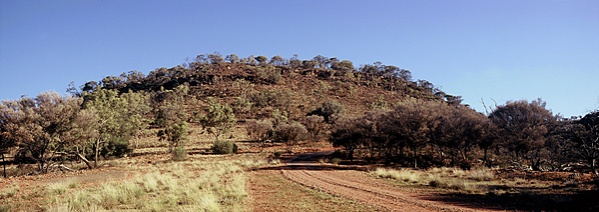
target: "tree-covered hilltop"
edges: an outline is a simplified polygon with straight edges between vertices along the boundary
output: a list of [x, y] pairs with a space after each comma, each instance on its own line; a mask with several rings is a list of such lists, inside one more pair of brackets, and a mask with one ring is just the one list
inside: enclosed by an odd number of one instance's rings
[[14, 154], [17, 163], [37, 163], [39, 171], [46, 172], [50, 166], [75, 156], [86, 163], [89, 168], [97, 166], [99, 160], [124, 156], [131, 152], [139, 138], [153, 137], [167, 145], [175, 160], [185, 160], [187, 139], [193, 126], [214, 136], [214, 144], [211, 150], [216, 153], [235, 153], [238, 146], [230, 139], [223, 139], [236, 125], [246, 128], [250, 141], [265, 141], [284, 142], [290, 145], [327, 140], [343, 150], [344, 157], [370, 162], [419, 167], [444, 166], [459, 166], [466, 168], [477, 165], [498, 166], [521, 165], [536, 170], [558, 170], [562, 164], [573, 162], [583, 163], [596, 173], [596, 162], [599, 155], [597, 111], [579, 119], [563, 119], [545, 108], [545, 102], [540, 99], [529, 102], [524, 100], [511, 102], [491, 108], [490, 114], [482, 114], [461, 103], [461, 97], [447, 94], [425, 80], [413, 80], [410, 71], [378, 62], [355, 67], [351, 61], [318, 56], [310, 60], [300, 60], [296, 57], [285, 59], [281, 57], [252, 56], [241, 58], [233, 54], [225, 57], [217, 53], [197, 56], [193, 62], [170, 68], [161, 68], [151, 71], [147, 76], [137, 71], [130, 71], [117, 76], [109, 76], [99, 81], [90, 81], [78, 88], [73, 84], [67, 90], [73, 96], [64, 97], [54, 93], [42, 93], [36, 97], [4, 102], [0, 105], [0, 134], [2, 154]]
[[[420, 99], [437, 99], [459, 104], [462, 97], [449, 95], [443, 92], [426, 80], [413, 81], [410, 71], [378, 62], [355, 68], [351, 61], [325, 57], [319, 55], [310, 60], [300, 60], [296, 58], [285, 59], [279, 56], [275, 56], [269, 59], [265, 56], [250, 56], [246, 58], [240, 58], [234, 54], [224, 57], [216, 53], [205, 55], [199, 55], [193, 62], [170, 68], [160, 68], [152, 71], [146, 76], [136, 70], [116, 76], [108, 76], [98, 82], [91, 81], [82, 86], [80, 92], [93, 92], [99, 88], [117, 90], [121, 93], [144, 91], [150, 93], [158, 93], [165, 90], [173, 90], [182, 84], [190, 88], [190, 95], [197, 98], [204, 97], [215, 97], [232, 104], [243, 104], [245, 100], [253, 102], [254, 109], [272, 106], [290, 113], [303, 115], [324, 100], [334, 100], [345, 105], [351, 105], [352, 109], [348, 112], [358, 115], [374, 107], [392, 107], [394, 103], [401, 99], [412, 97]], [[278, 95], [278, 100], [272, 97]], [[245, 116], [249, 114], [235, 114]], [[72, 89], [77, 94], [77, 89]], [[258, 113], [251, 116], [264, 114]]]

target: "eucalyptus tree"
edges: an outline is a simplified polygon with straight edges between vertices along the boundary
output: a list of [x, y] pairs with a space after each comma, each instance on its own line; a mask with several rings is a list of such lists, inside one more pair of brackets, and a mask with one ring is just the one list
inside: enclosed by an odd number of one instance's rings
[[199, 115], [198, 121], [208, 133], [215, 135], [215, 140], [218, 141], [220, 136], [224, 134], [229, 132], [235, 125], [236, 121], [234, 113], [232, 108], [225, 104], [221, 104], [217, 102], [214, 98], [207, 98], [208, 107], [205, 109], [203, 114]]
[[555, 123], [556, 119], [552, 112], [545, 108], [546, 102], [540, 99], [530, 102], [525, 100], [508, 102], [504, 105], [498, 106], [489, 116], [490, 120], [498, 129], [498, 138], [499, 146], [505, 150], [505, 153], [511, 155], [513, 160], [529, 160], [531, 167], [535, 170], [539, 170], [542, 160], [542, 154], [544, 150], [546, 139], [551, 126]]
[[225, 57], [225, 61], [230, 62], [228, 63], [236, 64], [240, 62], [240, 57], [235, 54], [230, 54]]
[[598, 163], [599, 157], [599, 110], [594, 112], [590, 112], [577, 122], [580, 126], [572, 130], [574, 137], [574, 147], [575, 147], [572, 151], [582, 160], [588, 163], [596, 177], [599, 177]]
[[224, 62], [225, 60], [219, 52], [215, 52], [213, 53], [208, 55], [207, 57], [209, 61], [213, 64], [218, 64]]
[[282, 57], [278, 55], [274, 56], [270, 59], [270, 64], [276, 66], [281, 66], [285, 65], [285, 59]]
[[486, 135], [489, 120], [486, 116], [462, 105], [455, 105], [438, 101], [436, 108], [430, 108], [438, 113], [437, 118], [440, 122], [434, 129], [432, 133], [432, 139], [434, 144], [442, 150], [441, 156], [449, 156], [450, 161], [452, 166], [460, 165], [464, 168], [468, 168], [473, 158], [472, 151], [482, 142]]
[[269, 59], [265, 56], [261, 55], [254, 58], [256, 59], [254, 60], [258, 61], [259, 65], [265, 65], [268, 60]]
[[64, 97], [55, 92], [40, 93], [36, 98], [22, 98], [18, 100], [8, 101], [3, 101], [0, 105], [0, 120], [3, 146], [9, 146], [10, 142], [14, 142], [18, 147], [20, 152], [30, 156], [38, 164], [38, 171], [47, 172], [55, 157], [71, 147], [85, 140], [85, 136], [89, 136], [90, 123], [86, 119], [81, 117], [81, 107], [82, 99], [68, 96]]
[[130, 92], [119, 94], [117, 90], [103, 89], [101, 88], [92, 93], [88, 93], [84, 95], [84, 108], [92, 111], [97, 115], [98, 134], [90, 144], [93, 150], [93, 154], [95, 165], [98, 165], [99, 156], [111, 156], [122, 157], [133, 150], [128, 146], [130, 139], [138, 136], [148, 126], [149, 122], [147, 116], [150, 111], [147, 94]]
[[433, 138], [433, 133], [438, 126], [440, 125], [441, 121], [439, 118], [440, 114], [438, 110], [440, 102], [421, 100], [412, 98], [398, 103], [397, 107], [386, 115], [383, 125], [385, 127], [384, 132], [391, 137], [390, 139], [395, 142], [405, 143], [400, 145], [408, 147], [412, 152], [413, 166], [418, 169], [418, 160], [420, 156], [420, 151], [430, 143]]
[[189, 89], [190, 89], [188, 85], [184, 84], [179, 86], [172, 90], [166, 90], [163, 88], [158, 92], [155, 95], [153, 99], [155, 111], [157, 109], [157, 114], [153, 125], [163, 128], [157, 132], [157, 136], [162, 140], [169, 142], [169, 151], [173, 151], [176, 147], [182, 147], [183, 142], [188, 134], [188, 122], [190, 117], [185, 110], [185, 106], [188, 101], [191, 103], [196, 100], [188, 95]]

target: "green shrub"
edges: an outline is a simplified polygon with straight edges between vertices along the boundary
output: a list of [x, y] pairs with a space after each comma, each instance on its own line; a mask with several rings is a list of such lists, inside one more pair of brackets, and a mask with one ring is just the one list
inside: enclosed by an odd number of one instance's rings
[[313, 111], [312, 111], [307, 115], [316, 115], [321, 116], [323, 117], [325, 122], [331, 124], [335, 123], [339, 117], [345, 113], [345, 110], [343, 105], [337, 102], [331, 101], [326, 101], [328, 102], [323, 102], [321, 106]]
[[243, 96], [236, 97], [235, 100], [230, 106], [233, 110], [233, 111], [236, 116], [249, 115], [251, 108], [253, 104], [245, 95], [241, 95]]
[[277, 159], [281, 157], [283, 153], [283, 152], [277, 150], [277, 152], [276, 150], [273, 154], [274, 158], [278, 158]]
[[176, 147], [173, 151], [173, 155], [172, 160], [177, 161], [181, 161], [186, 160], [187, 155], [187, 151], [182, 147], [178, 146], [180, 147]]
[[268, 83], [273, 84], [279, 84], [282, 80], [283, 78], [279, 70], [273, 67], [268, 67], [266, 68], [258, 68], [256, 73], [259, 79]]
[[237, 146], [234, 142], [230, 141], [216, 141], [212, 147], [211, 148], [212, 152], [216, 154], [232, 154], [237, 152]]
[[288, 124], [284, 123], [284, 124], [279, 125], [275, 131], [275, 139], [278, 141], [293, 143], [303, 140], [308, 137], [308, 131], [307, 131], [305, 126], [300, 123], [296, 122], [292, 122], [294, 123]]
[[288, 108], [290, 106], [292, 93], [288, 90], [266, 90], [258, 93], [252, 94], [249, 98], [254, 107], [259, 108], [270, 107], [282, 109]]
[[124, 156], [133, 152], [133, 149], [129, 147], [129, 140], [128, 138], [120, 137], [113, 137], [108, 143], [102, 150], [100, 153], [104, 158], [111, 157], [115, 157], [119, 158]]
[[270, 138], [272, 133], [273, 127], [273, 123], [267, 120], [259, 120], [261, 121], [253, 120], [249, 120], [246, 128], [249, 138], [253, 141], [264, 141]]
[[342, 162], [342, 159], [338, 158], [333, 158], [332, 160], [331, 158], [331, 163], [336, 164], [338, 164]]

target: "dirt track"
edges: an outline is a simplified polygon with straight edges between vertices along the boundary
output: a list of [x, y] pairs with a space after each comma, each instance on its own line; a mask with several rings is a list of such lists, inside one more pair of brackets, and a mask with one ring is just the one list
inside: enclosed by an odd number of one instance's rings
[[489, 211], [488, 209], [470, 208], [463, 206], [452, 205], [442, 202], [438, 202], [427, 200], [425, 196], [408, 192], [397, 186], [395, 186], [383, 179], [379, 179], [368, 176], [366, 172], [351, 170], [339, 170], [329, 166], [325, 166], [315, 162], [309, 162], [305, 161], [299, 162], [295, 161], [287, 164], [286, 168], [282, 169], [282, 174], [288, 179], [304, 186], [323, 191], [338, 196], [362, 202], [376, 207], [384, 211], [408, 211], [412, 212], [417, 211]]

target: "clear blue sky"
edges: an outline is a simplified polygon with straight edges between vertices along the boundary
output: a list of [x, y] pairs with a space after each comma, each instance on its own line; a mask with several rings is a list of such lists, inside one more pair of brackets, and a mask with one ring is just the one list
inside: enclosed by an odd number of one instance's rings
[[356, 66], [377, 61], [411, 70], [415, 79], [427, 79], [448, 93], [462, 95], [467, 103], [482, 112], [481, 97], [490, 105], [493, 99], [503, 105], [507, 100], [534, 99], [540, 97], [547, 101], [548, 108], [565, 116], [582, 115], [599, 108], [599, 1], [592, 0], [492, 1], [398, 1], [305, 0], [299, 1], [197, 1], [105, 0], [101, 1], [81, 0], [32, 1], [28, 0], [1, 0], [0, 5], [0, 99], [16, 99], [23, 95], [34, 96], [38, 93], [51, 90], [63, 93], [72, 80], [78, 85], [94, 80], [132, 70], [137, 70], [147, 74], [155, 68], [176, 66], [199, 54], [218, 52], [224, 55], [234, 53], [240, 56], [258, 55], [291, 57], [297, 53], [300, 59], [308, 59], [317, 55], [352, 60]]

